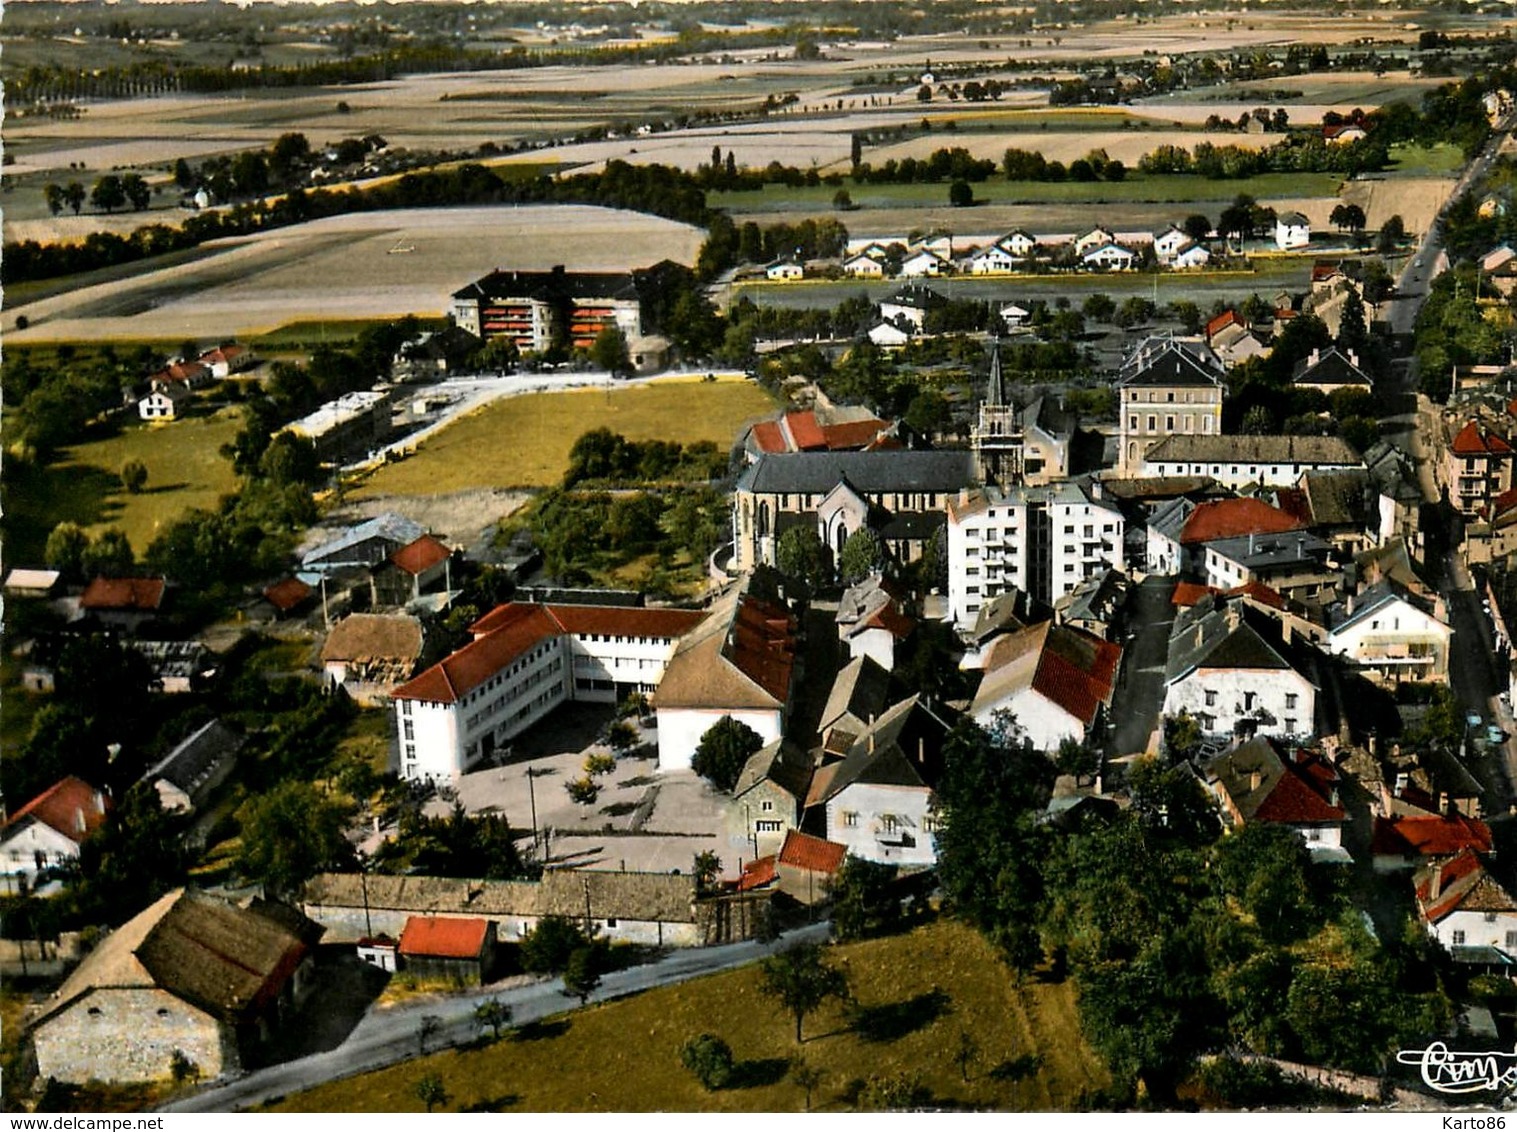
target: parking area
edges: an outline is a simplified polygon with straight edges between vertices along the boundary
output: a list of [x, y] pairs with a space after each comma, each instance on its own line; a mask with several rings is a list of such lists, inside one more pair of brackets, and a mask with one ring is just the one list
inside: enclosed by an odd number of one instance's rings
[[[692, 771], [658, 772], [656, 752], [656, 728], [640, 727], [641, 746], [633, 753], [617, 756], [614, 770], [594, 777], [599, 789], [594, 802], [578, 803], [569, 796], [567, 784], [584, 776], [587, 756], [614, 754], [599, 738], [611, 714], [598, 712], [588, 719], [574, 704], [555, 715], [515, 745], [511, 762], [463, 776], [457, 786], [457, 799], [469, 813], [504, 814], [516, 829], [529, 830], [535, 822], [538, 833], [537, 858], [553, 866], [657, 872], [688, 871], [696, 854], [708, 850], [717, 851], [729, 875], [737, 876], [737, 860], [726, 861], [721, 838], [723, 797]], [[427, 813], [446, 814], [454, 803], [443, 797], [428, 802]], [[518, 843], [524, 854], [533, 849], [530, 832]]]

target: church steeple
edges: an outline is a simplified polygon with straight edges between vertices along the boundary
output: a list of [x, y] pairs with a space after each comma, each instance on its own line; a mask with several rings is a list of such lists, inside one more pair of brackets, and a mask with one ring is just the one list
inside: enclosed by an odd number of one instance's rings
[[1004, 488], [1023, 481], [1023, 431], [1018, 409], [1007, 397], [999, 350], [999, 338], [992, 338], [986, 395], [979, 407], [978, 417], [971, 438], [978, 476], [982, 483]]

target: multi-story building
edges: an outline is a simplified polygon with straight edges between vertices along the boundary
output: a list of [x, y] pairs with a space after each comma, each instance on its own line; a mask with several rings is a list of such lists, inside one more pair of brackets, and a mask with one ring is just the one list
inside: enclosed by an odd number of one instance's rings
[[613, 702], [628, 691], [654, 692], [680, 639], [705, 619], [705, 612], [580, 605], [545, 605], [517, 602], [497, 607], [470, 627], [474, 640], [395, 690], [392, 696], [399, 740], [402, 779], [449, 781], [489, 760], [509, 742], [561, 704], [570, 701]]
[[1246, 435], [1230, 436], [1201, 434], [1171, 436], [1148, 449], [1140, 475], [1152, 477], [1208, 476], [1221, 485], [1235, 491], [1249, 486], [1292, 487], [1308, 472], [1356, 469], [1364, 467], [1361, 457], [1345, 439], [1334, 436]]
[[567, 272], [561, 264], [549, 272], [495, 271], [452, 294], [451, 312], [456, 325], [483, 339], [508, 338], [522, 351], [544, 352], [553, 347], [588, 348], [604, 328], [615, 325], [629, 340], [642, 334], [641, 301], [635, 277], [629, 273], [599, 273]]
[[1122, 365], [1116, 384], [1119, 392], [1119, 450], [1117, 474], [1128, 477], [1152, 474], [1143, 470], [1150, 450], [1169, 437], [1187, 435], [1220, 436], [1223, 395], [1223, 366], [1204, 341], [1154, 336], [1141, 343]]
[[1470, 419], [1451, 440], [1443, 462], [1444, 482], [1451, 504], [1468, 518], [1490, 514], [1492, 501], [1513, 487], [1513, 448], [1506, 439], [1480, 422]]
[[877, 532], [888, 551], [900, 562], [916, 561], [934, 531], [941, 526], [948, 501], [975, 482], [973, 455], [964, 451], [763, 452], [738, 478], [733, 503], [734, 570], [745, 573], [759, 564], [774, 565], [778, 538], [792, 526], [812, 525], [825, 545], [836, 555], [851, 534], [866, 526]]
[[1014, 587], [1049, 605], [1090, 577], [1110, 567], [1123, 565], [1124, 518], [1114, 503], [1102, 498], [1100, 485], [1067, 481], [1043, 486], [988, 487], [953, 501], [948, 508], [949, 602], [952, 619], [963, 629], [973, 626], [982, 607]]

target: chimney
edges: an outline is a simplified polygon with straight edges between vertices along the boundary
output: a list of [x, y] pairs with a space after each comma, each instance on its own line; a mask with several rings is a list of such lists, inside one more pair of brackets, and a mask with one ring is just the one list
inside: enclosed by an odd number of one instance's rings
[[76, 807], [75, 814], [75, 827], [77, 832], [83, 835], [87, 830], [87, 824], [84, 809], [81, 807]]
[[1258, 768], [1250, 772], [1249, 781], [1249, 788], [1250, 792], [1259, 789], [1262, 783], [1262, 773]]
[[96, 790], [93, 795], [93, 801], [96, 813], [104, 815], [105, 811], [105, 799], [102, 791]]
[[1355, 605], [1356, 594], [1351, 592], [1346, 599], [1346, 612], [1348, 616], [1353, 616]]
[[919, 765], [925, 766], [925, 738], [919, 735], [918, 744], [918, 751], [917, 753]]
[[1430, 880], [1428, 902], [1430, 903], [1437, 900], [1441, 893], [1442, 881], [1442, 873], [1443, 865], [1440, 863], [1435, 865], [1433, 873]]
[[1104, 779], [1104, 775], [1098, 772], [1095, 777], [1093, 785], [1093, 794], [1098, 796], [1103, 794]]
[[869, 754], [872, 755], [875, 753], [876, 745], [876, 738], [875, 733], [871, 730], [868, 741], [868, 746]]
[[1317, 364], [1320, 359], [1320, 348], [1313, 348], [1308, 358], [1308, 368]]
[[1336, 808], [1339, 804], [1339, 792], [1337, 787], [1333, 786], [1329, 791], [1328, 804]]

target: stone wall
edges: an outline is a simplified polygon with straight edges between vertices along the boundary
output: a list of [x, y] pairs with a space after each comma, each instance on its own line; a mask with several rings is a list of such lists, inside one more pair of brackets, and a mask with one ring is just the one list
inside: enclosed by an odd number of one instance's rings
[[94, 991], [35, 1028], [33, 1035], [39, 1077], [74, 1083], [96, 1080], [120, 1083], [145, 1082], [170, 1078], [174, 1051], [181, 1051], [207, 1080], [239, 1067], [233, 1036], [208, 1015], [163, 990], [148, 988], [114, 988]]

